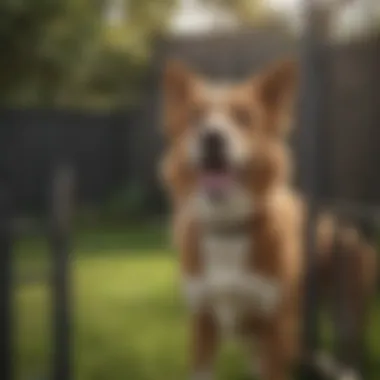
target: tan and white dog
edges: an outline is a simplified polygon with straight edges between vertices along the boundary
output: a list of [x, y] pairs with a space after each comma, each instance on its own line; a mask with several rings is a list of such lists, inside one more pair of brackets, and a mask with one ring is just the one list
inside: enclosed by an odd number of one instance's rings
[[[263, 380], [287, 380], [299, 358], [302, 298], [304, 230], [306, 210], [298, 193], [293, 190], [291, 177], [292, 159], [286, 139], [292, 119], [297, 83], [297, 67], [293, 60], [285, 60], [276, 63], [259, 74], [242, 83], [232, 84], [212, 83], [191, 72], [181, 64], [173, 61], [167, 65], [164, 82], [165, 110], [165, 131], [169, 146], [163, 162], [163, 173], [165, 184], [173, 202], [173, 222], [175, 243], [180, 252], [180, 261], [184, 292], [192, 314], [192, 327], [191, 378], [195, 380], [214, 379], [214, 361], [221, 340], [227, 336], [243, 337], [246, 341], [250, 363], [260, 363], [255, 367]], [[332, 232], [335, 224], [330, 217], [322, 216], [318, 230], [318, 242], [321, 254], [321, 268], [327, 268], [331, 262]], [[259, 350], [253, 351], [255, 341]], [[368, 248], [361, 244], [360, 249]]]

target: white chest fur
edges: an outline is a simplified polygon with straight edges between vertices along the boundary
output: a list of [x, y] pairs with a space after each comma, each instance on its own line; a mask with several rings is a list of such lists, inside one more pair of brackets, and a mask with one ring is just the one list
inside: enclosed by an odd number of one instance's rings
[[245, 234], [231, 235], [233, 236], [211, 233], [205, 233], [201, 238], [200, 250], [204, 266], [205, 275], [212, 278], [214, 277], [218, 277], [222, 280], [227, 281], [229, 278], [238, 276], [244, 272], [247, 265], [247, 260], [252, 248], [249, 236]]
[[226, 236], [210, 234], [206, 234], [202, 237], [200, 248], [203, 261], [203, 281], [209, 304], [212, 308], [224, 330], [232, 331], [239, 316], [245, 312], [247, 304], [244, 299], [244, 290], [242, 286], [243, 279], [249, 276], [247, 269], [247, 261], [252, 248], [250, 239], [248, 235]]
[[193, 310], [206, 304], [213, 310], [223, 329], [228, 332], [232, 332], [239, 318], [246, 313], [254, 309], [266, 313], [271, 312], [277, 303], [279, 293], [277, 284], [273, 281], [264, 277], [257, 273], [252, 273], [252, 269], [247, 264], [249, 257], [255, 254], [251, 233], [247, 232], [229, 234], [215, 233], [211, 227], [219, 223], [241, 222], [251, 216], [254, 211], [252, 202], [239, 188], [222, 202], [212, 202], [201, 194], [197, 194], [192, 203], [190, 208], [193, 215], [203, 227], [200, 238], [200, 255], [203, 266], [202, 276], [196, 278], [186, 279], [185, 288], [188, 300]]
[[252, 244], [251, 237], [248, 231], [235, 233], [216, 231], [212, 227], [229, 224], [231, 227], [235, 223], [239, 223], [248, 219], [253, 212], [253, 204], [250, 197], [241, 188], [237, 187], [230, 192], [229, 196], [221, 200], [213, 201], [209, 199], [201, 193], [197, 194], [197, 202], [194, 208], [197, 217], [201, 226], [200, 245], [200, 255], [203, 262], [203, 275], [206, 283], [212, 296], [219, 298], [221, 296], [225, 298], [230, 293], [236, 293], [236, 287], [237, 283], [242, 276], [246, 274], [247, 266], [247, 260], [252, 252]]

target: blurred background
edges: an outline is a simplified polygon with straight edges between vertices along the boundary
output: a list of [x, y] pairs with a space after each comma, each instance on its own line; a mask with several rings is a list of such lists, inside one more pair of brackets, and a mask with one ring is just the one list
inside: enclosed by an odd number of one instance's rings
[[[186, 315], [178, 291], [176, 259], [169, 236], [167, 203], [158, 181], [157, 164], [164, 144], [160, 132], [161, 71], [168, 56], [180, 58], [211, 77], [237, 79], [253, 73], [275, 58], [300, 51], [307, 18], [302, 14], [304, 2], [299, 0], [3, 0], [0, 4], [0, 70], [2, 185], [8, 195], [1, 201], [10, 206], [9, 226], [12, 237], [12, 334], [14, 378], [20, 380], [43, 380], [51, 378], [55, 340], [53, 306], [67, 284], [70, 316], [70, 354], [73, 365], [70, 377], [80, 380], [176, 380], [186, 378], [187, 346]], [[325, 92], [323, 121], [321, 127], [323, 143], [317, 175], [321, 178], [319, 192], [323, 199], [336, 205], [354, 205], [367, 214], [375, 214], [380, 192], [380, 180], [378, 175], [380, 132], [376, 129], [380, 115], [378, 88], [380, 84], [380, 4], [377, 0], [325, 1], [320, 2], [327, 15], [319, 23], [324, 32], [320, 65]], [[374, 304], [368, 333], [369, 361], [373, 380], [380, 376], [380, 325], [380, 305]], [[220, 379], [244, 379], [244, 365], [235, 347], [227, 347], [220, 360]], [[61, 194], [56, 187], [65, 188], [68, 180], [69, 188]], [[299, 143], [296, 131], [292, 142]]]

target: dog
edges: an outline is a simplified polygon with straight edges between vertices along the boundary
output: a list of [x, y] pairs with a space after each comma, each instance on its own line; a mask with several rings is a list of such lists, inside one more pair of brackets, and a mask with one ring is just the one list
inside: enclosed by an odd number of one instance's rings
[[[180, 266], [182, 286], [191, 315], [192, 344], [190, 377], [194, 380], [214, 380], [214, 363], [220, 344], [227, 338], [240, 338], [244, 341], [252, 374], [264, 380], [288, 380], [302, 353], [300, 342], [304, 291], [305, 226], [308, 210], [300, 194], [294, 189], [292, 178], [293, 161], [287, 138], [291, 130], [294, 108], [297, 97], [297, 63], [292, 59], [284, 59], [273, 63], [259, 73], [240, 83], [212, 83], [175, 60], [167, 63], [164, 76], [164, 131], [168, 145], [161, 169], [163, 180], [172, 203], [174, 244], [180, 253]], [[318, 268], [321, 278], [331, 279], [333, 245], [337, 224], [331, 214], [322, 214], [318, 219], [317, 228]], [[353, 238], [350, 227], [339, 230], [343, 247], [355, 247], [357, 252], [366, 252], [355, 257], [367, 263], [374, 258], [371, 247], [358, 236]], [[362, 281], [360, 291], [356, 288], [357, 298], [362, 300], [372, 286]], [[363, 279], [363, 274], [355, 264], [353, 276]]]

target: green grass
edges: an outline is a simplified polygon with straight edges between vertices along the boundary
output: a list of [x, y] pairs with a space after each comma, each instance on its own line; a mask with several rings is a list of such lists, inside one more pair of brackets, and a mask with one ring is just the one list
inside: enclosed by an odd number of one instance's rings
[[[73, 353], [75, 380], [175, 380], [186, 379], [188, 337], [186, 315], [178, 291], [175, 253], [167, 249], [165, 229], [155, 228], [82, 232], [73, 239], [72, 272], [73, 314]], [[51, 357], [51, 312], [48, 282], [49, 274], [49, 259], [47, 245], [39, 238], [20, 241], [16, 247], [16, 287], [15, 308], [16, 330], [15, 339], [16, 359], [15, 363], [17, 380], [43, 379], [48, 377]], [[232, 347], [227, 349], [221, 357], [218, 367], [221, 380], [244, 380], [244, 364], [237, 350]], [[375, 362], [376, 353], [380, 353], [379, 311], [377, 308], [372, 315], [371, 350]], [[378, 367], [372, 380], [378, 379], [380, 372]]]

